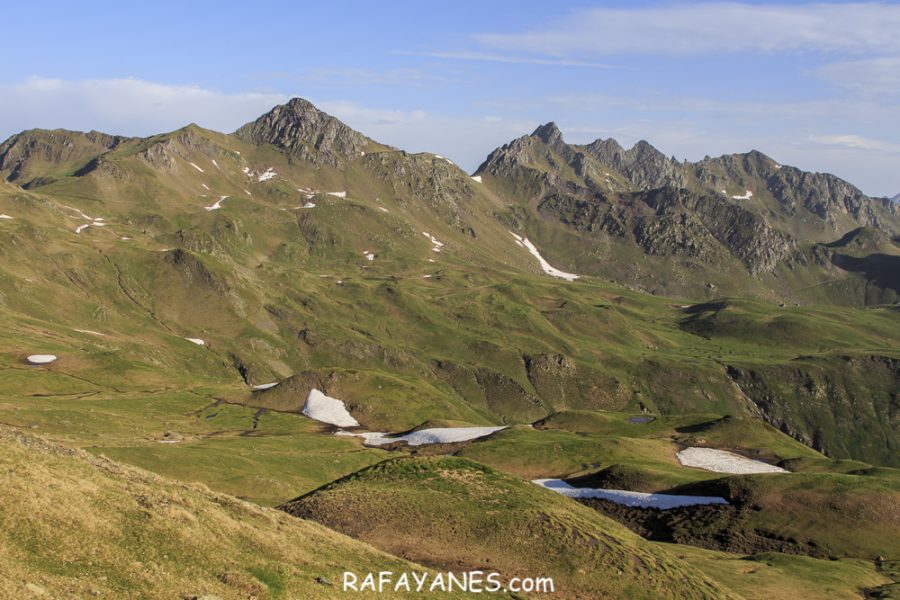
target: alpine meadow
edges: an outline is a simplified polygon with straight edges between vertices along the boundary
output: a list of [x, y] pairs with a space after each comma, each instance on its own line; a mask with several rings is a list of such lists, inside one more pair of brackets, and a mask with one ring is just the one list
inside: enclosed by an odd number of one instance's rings
[[[709, 599], [757, 600], [900, 598], [900, 198], [863, 192], [897, 176], [900, 153], [893, 142], [863, 144], [862, 133], [828, 138], [829, 154], [811, 150], [801, 159], [763, 130], [779, 96], [801, 95], [788, 71], [766, 70], [767, 93], [732, 101], [709, 95], [699, 75], [691, 102], [666, 88], [670, 69], [713, 73], [719, 63], [703, 54], [725, 43], [717, 25], [741, 23], [763, 38], [724, 50], [754, 78], [775, 54], [809, 78], [863, 78], [868, 91], [846, 84], [840, 100], [792, 100], [784, 131], [851, 101], [869, 107], [842, 122], [847, 131], [882, 122], [885, 140], [896, 132], [897, 81], [865, 69], [900, 52], [896, 40], [872, 51], [880, 32], [900, 26], [900, 6], [894, 4], [617, 3], [551, 7], [483, 7], [485, 23], [470, 24], [436, 7], [406, 7], [425, 39], [367, 42], [361, 35], [401, 9], [349, 3], [310, 10], [308, 41], [289, 29], [294, 9], [274, 2], [271, 40], [243, 38], [244, 18], [222, 15], [224, 58], [246, 50], [254, 61], [304, 74], [244, 95], [149, 83], [154, 68], [194, 83], [219, 72], [205, 61], [190, 68], [172, 57], [189, 43], [163, 23], [198, 18], [199, 7], [115, 8], [105, 22], [158, 30], [159, 54], [109, 55], [81, 85], [73, 60], [101, 42], [92, 37], [54, 68], [36, 56], [28, 70], [64, 76], [12, 85], [18, 71], [4, 73], [1, 127], [12, 127], [0, 150], [0, 594], [3, 598], [266, 599], [412, 598]], [[455, 87], [464, 102], [502, 116], [470, 123], [462, 115], [437, 125], [430, 113], [378, 112], [327, 98], [348, 97], [387, 106], [406, 89], [418, 103]], [[671, 131], [699, 114], [727, 114], [735, 130], [692, 123], [691, 145], [721, 148], [723, 139], [772, 140], [773, 149], [670, 155]], [[516, 130], [480, 155], [452, 155], [440, 137], [495, 137]], [[613, 99], [619, 79], [669, 95], [667, 107]], [[144, 100], [117, 99], [111, 74], [122, 64]], [[839, 155], [865, 185], [824, 172]], [[510, 82], [535, 70], [555, 95]], [[351, 21], [330, 50], [319, 35], [342, 19]], [[278, 52], [304, 43], [315, 49], [289, 66]], [[842, 45], [829, 34], [841, 22], [861, 28]], [[153, 128], [165, 110], [182, 123], [164, 133]], [[361, 67], [378, 56], [393, 66], [378, 76]], [[255, 116], [215, 130], [210, 115], [227, 124], [253, 107]], [[803, 30], [784, 40], [776, 31], [789, 21]], [[72, 96], [65, 113], [53, 108], [56, 93]], [[63, 16], [47, 14], [49, 32]]]

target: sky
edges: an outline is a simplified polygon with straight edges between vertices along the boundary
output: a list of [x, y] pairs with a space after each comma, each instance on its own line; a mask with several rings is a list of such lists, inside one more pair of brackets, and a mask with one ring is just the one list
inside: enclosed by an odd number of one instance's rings
[[688, 160], [756, 149], [787, 165], [837, 174], [874, 196], [900, 194], [900, 2], [599, 2], [504, 0], [437, 2], [408, 1], [254, 2], [85, 2], [77, 4], [32, 0], [4, 6], [4, 60], [0, 62], [0, 139], [29, 128], [63, 128], [141, 136], [173, 130], [192, 122], [218, 131], [232, 131], [290, 97], [302, 96], [373, 139], [410, 151], [438, 152], [472, 172], [491, 150], [549, 121], [555, 121], [570, 144], [612, 137], [627, 147], [644, 138], [669, 156]]

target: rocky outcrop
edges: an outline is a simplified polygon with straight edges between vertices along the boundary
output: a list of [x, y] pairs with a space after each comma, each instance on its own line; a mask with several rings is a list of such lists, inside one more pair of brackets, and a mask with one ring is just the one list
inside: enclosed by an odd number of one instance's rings
[[368, 138], [352, 129], [337, 119], [319, 110], [312, 103], [300, 98], [294, 98], [287, 103], [276, 107], [256, 120], [241, 127], [233, 134], [244, 141], [259, 145], [269, 144], [278, 148], [291, 158], [317, 165], [337, 166], [348, 159], [361, 155], [373, 142]]

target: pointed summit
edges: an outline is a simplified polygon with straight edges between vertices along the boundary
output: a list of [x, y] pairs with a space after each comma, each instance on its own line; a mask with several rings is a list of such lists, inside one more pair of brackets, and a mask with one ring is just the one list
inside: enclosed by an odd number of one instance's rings
[[563, 138], [561, 132], [555, 123], [551, 121], [535, 129], [535, 130], [530, 136], [538, 138], [548, 145], [555, 145], [563, 142]]
[[322, 164], [337, 166], [342, 162], [366, 151], [374, 142], [360, 133], [352, 129], [336, 118], [321, 111], [308, 101], [301, 98], [293, 98], [286, 104], [277, 106], [254, 121], [245, 125], [236, 131], [234, 135], [242, 140], [259, 145], [270, 144], [277, 147], [292, 158], [297, 158], [316, 165]]

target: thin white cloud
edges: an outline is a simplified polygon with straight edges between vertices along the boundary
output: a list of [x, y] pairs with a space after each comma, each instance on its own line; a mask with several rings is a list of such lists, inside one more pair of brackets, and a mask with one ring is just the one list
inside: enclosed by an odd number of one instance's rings
[[33, 77], [20, 83], [0, 85], [0, 137], [4, 138], [23, 129], [38, 128], [95, 129], [116, 134], [141, 136], [173, 130], [192, 122], [211, 129], [230, 132], [289, 98], [282, 94], [244, 92], [230, 94], [196, 86], [162, 84], [133, 78], [115, 79], [68, 80]]
[[500, 51], [533, 53], [545, 57], [576, 57], [599, 56], [623, 53], [654, 54], [696, 54], [746, 52], [771, 53], [801, 51], [887, 54], [900, 51], [900, 5], [877, 2], [864, 3], [770, 4], [753, 4], [718, 2], [667, 5], [632, 8], [600, 8], [579, 10], [543, 29], [516, 33], [488, 33], [476, 35], [474, 39], [484, 47]]
[[574, 60], [541, 58], [498, 54], [479, 52], [454, 52], [435, 51], [431, 52], [397, 52], [396, 54], [411, 56], [421, 56], [445, 59], [472, 61], [551, 66], [576, 67], [600, 69], [616, 68], [614, 65], [592, 62]]
[[839, 134], [837, 135], [815, 135], [809, 137], [809, 141], [815, 144], [844, 147], [858, 150], [862, 150], [883, 153], [890, 153], [894, 154], [900, 152], [900, 145], [894, 143], [853, 134]]
[[893, 94], [900, 95], [900, 56], [894, 56], [870, 59], [835, 62], [816, 69], [816, 75], [827, 81], [866, 95], [881, 94]]

